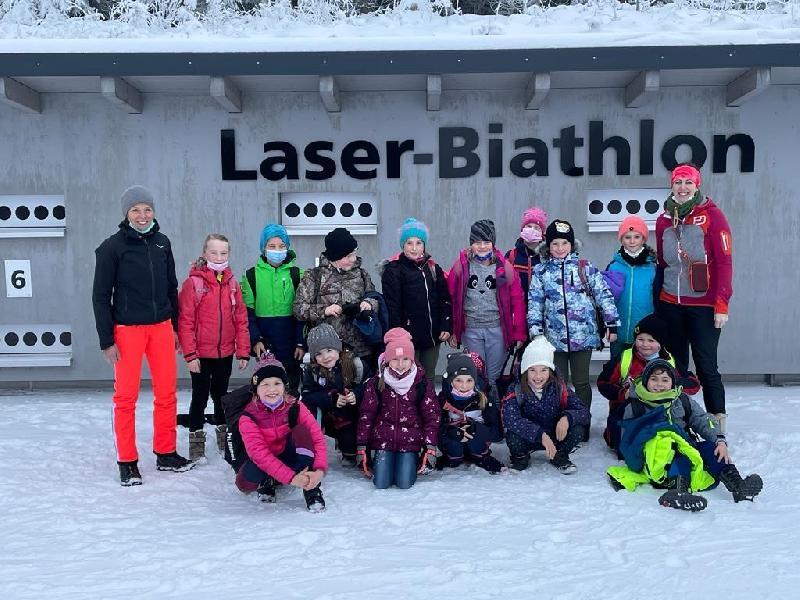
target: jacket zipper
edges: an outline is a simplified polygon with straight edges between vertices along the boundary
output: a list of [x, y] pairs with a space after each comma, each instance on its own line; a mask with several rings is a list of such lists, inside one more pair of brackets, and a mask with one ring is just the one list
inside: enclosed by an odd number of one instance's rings
[[149, 265], [150, 274], [151, 282], [151, 302], [153, 307], [154, 321], [158, 320], [157, 308], [155, 300], [155, 287], [154, 268], [151, 254], [150, 250], [150, 246], [146, 238], [142, 237], [142, 240], [146, 246]]
[[567, 336], [567, 352], [569, 352], [571, 346], [570, 342], [569, 323], [567, 306], [566, 299], [567, 292], [566, 291], [566, 273], [565, 269], [566, 263], [566, 259], [561, 263], [562, 279], [562, 296], [564, 312], [565, 325]]
[[218, 357], [216, 358], [221, 358], [221, 347], [223, 324], [222, 301], [222, 291], [223, 282], [218, 279], [218, 288], [219, 290], [218, 295], [219, 299], [218, 304], [219, 327], [218, 344], [217, 343]]
[[627, 266], [630, 270], [631, 283], [629, 287], [629, 308], [624, 330], [622, 330], [626, 333], [630, 331], [631, 320], [633, 309], [633, 292], [635, 284], [635, 273], [636, 269], [631, 265]]
[[427, 279], [424, 268], [426, 267], [422, 266], [423, 267], [418, 267], [422, 276], [426, 294], [426, 303], [427, 312], [429, 323], [429, 329], [432, 343], [435, 347], [436, 344], [433, 332], [433, 327], [430, 302], [429, 289], [427, 283]]

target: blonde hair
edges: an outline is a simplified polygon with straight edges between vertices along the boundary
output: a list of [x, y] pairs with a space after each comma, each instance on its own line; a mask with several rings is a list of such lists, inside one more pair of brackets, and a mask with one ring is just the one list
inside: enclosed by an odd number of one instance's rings
[[[341, 369], [343, 383], [344, 387], [351, 389], [356, 382], [356, 370], [353, 353], [348, 349], [343, 349], [340, 353], [338, 362]], [[311, 370], [315, 370], [327, 380], [332, 380], [332, 371], [316, 363], [316, 358]]]
[[203, 245], [203, 253], [207, 248], [208, 242], [214, 240], [223, 242], [227, 243], [230, 248], [230, 243], [227, 237], [221, 234], [217, 233], [210, 233], [205, 239]]

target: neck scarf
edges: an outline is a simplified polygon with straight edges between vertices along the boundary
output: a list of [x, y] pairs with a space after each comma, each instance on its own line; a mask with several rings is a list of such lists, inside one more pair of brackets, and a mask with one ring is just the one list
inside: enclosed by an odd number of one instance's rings
[[674, 224], [681, 219], [685, 218], [693, 209], [693, 208], [701, 203], [704, 199], [699, 189], [698, 189], [692, 198], [682, 204], [678, 204], [674, 199], [673, 194], [670, 194], [666, 202], [665, 208], [668, 214], [672, 216]]
[[406, 373], [399, 377], [395, 371], [387, 366], [384, 370], [384, 381], [396, 392], [401, 395], [406, 395], [413, 385], [417, 372], [416, 363]]

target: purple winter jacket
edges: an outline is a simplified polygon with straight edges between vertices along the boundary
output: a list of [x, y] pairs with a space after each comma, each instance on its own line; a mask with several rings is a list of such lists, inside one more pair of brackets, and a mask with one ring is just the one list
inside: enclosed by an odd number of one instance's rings
[[[378, 375], [371, 378], [364, 384], [364, 394], [357, 429], [357, 444], [373, 450], [385, 450], [399, 452], [419, 452], [425, 445], [437, 445], [441, 411], [431, 382], [426, 379], [423, 368], [417, 363], [417, 372], [413, 384], [405, 396], [398, 395], [387, 383], [382, 393], [377, 389]], [[424, 386], [424, 398], [418, 400], [415, 395], [420, 387], [420, 381]]]

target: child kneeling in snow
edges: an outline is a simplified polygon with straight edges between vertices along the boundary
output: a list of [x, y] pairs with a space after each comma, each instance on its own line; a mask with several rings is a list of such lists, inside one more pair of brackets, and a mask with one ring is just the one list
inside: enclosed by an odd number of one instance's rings
[[610, 467], [607, 472], [615, 489], [634, 489], [640, 483], [653, 483], [656, 487], [669, 488], [659, 499], [661, 505], [678, 509], [697, 511], [704, 509], [708, 503], [705, 498], [693, 493], [714, 487], [720, 481], [732, 494], [735, 502], [753, 499], [761, 491], [763, 484], [760, 475], [752, 474], [743, 479], [735, 465], [731, 463], [725, 438], [715, 419], [684, 393], [678, 384], [675, 368], [665, 360], [655, 359], [648, 363], [635, 387], [636, 397], [632, 396], [621, 423], [622, 433], [619, 447], [627, 465]]
[[498, 431], [500, 427], [498, 410], [495, 404], [477, 385], [478, 377], [476, 365], [468, 354], [456, 353], [448, 356], [447, 369], [443, 376], [442, 390], [438, 397], [442, 412], [442, 419], [439, 435], [439, 446], [443, 454], [438, 463], [439, 468], [460, 466], [465, 457], [475, 465], [492, 473], [500, 472], [504, 467], [498, 460], [491, 456], [490, 446], [492, 441], [498, 438]]
[[[414, 361], [414, 348], [410, 334], [402, 328], [392, 328], [384, 335], [385, 351], [379, 359], [378, 373], [366, 382], [357, 431], [357, 464], [367, 477], [372, 477], [376, 488], [385, 489], [394, 484], [403, 490], [414, 486], [417, 475], [427, 473], [435, 466], [440, 410], [431, 382], [425, 377], [423, 369]], [[367, 453], [369, 449], [375, 452], [371, 470]]]
[[287, 374], [280, 362], [273, 360], [256, 371], [251, 380], [253, 398], [239, 417], [239, 429], [249, 458], [237, 472], [236, 485], [244, 493], [258, 492], [261, 501], [274, 502], [276, 483], [289, 484], [302, 489], [308, 509], [313, 512], [324, 510], [325, 504], [320, 487], [320, 482], [327, 469], [327, 457], [324, 437], [316, 420], [302, 403], [286, 393]]
[[523, 470], [529, 466], [530, 452], [543, 449], [552, 465], [563, 474], [570, 474], [578, 470], [568, 456], [582, 440], [590, 423], [590, 411], [556, 373], [553, 360], [555, 349], [544, 336], [538, 336], [526, 347], [521, 360], [521, 378], [503, 401], [502, 414], [506, 432], [506, 441], [510, 452], [512, 469]]

